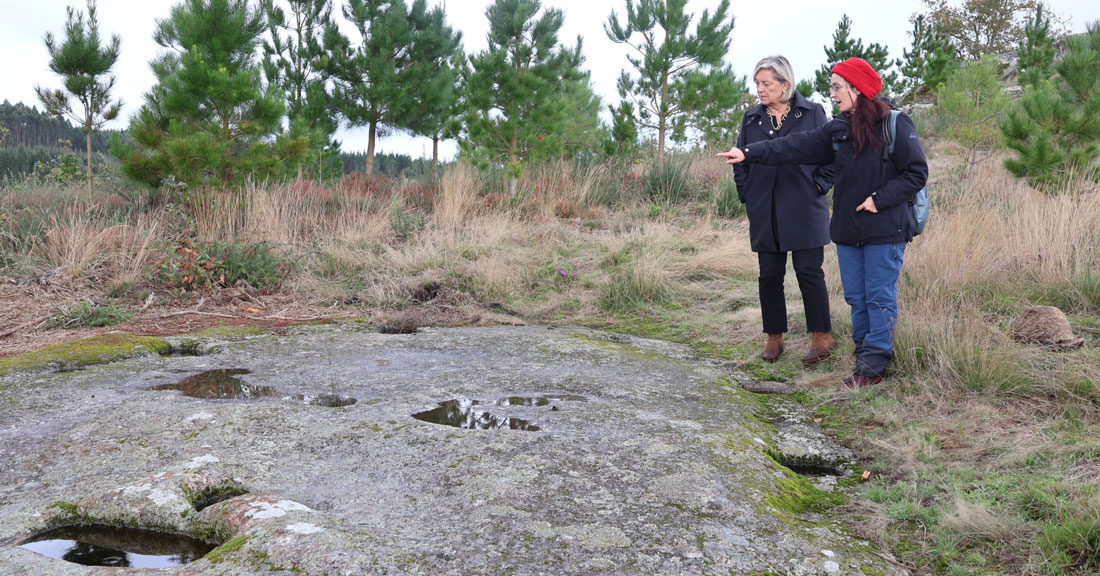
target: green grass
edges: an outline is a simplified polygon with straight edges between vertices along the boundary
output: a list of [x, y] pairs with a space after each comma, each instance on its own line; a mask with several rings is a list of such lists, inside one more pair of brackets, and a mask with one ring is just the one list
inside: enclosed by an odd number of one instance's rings
[[50, 319], [46, 326], [50, 328], [74, 328], [87, 327], [91, 328], [118, 325], [127, 322], [133, 317], [133, 313], [124, 311], [115, 307], [114, 302], [103, 305], [92, 304], [86, 301], [75, 305], [61, 308], [56, 316]]

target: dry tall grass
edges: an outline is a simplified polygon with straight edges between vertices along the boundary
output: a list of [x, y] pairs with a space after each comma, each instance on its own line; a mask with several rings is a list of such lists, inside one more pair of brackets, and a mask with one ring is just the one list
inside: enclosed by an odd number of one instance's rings
[[136, 284], [151, 276], [151, 267], [156, 264], [157, 255], [155, 250], [162, 223], [156, 216], [140, 215], [132, 225], [118, 226], [113, 258], [109, 259], [112, 264], [111, 284], [117, 287]]
[[[1009, 176], [997, 163], [989, 162], [977, 166], [974, 177], [951, 183], [934, 191], [930, 226], [908, 249], [900, 288], [901, 316], [898, 333], [899, 365], [907, 373], [918, 374], [930, 384], [996, 390], [1030, 395], [1039, 389], [1065, 391], [1067, 380], [1074, 387], [1091, 373], [1063, 366], [1053, 371], [1045, 355], [1012, 343], [1005, 335], [1013, 314], [1030, 304], [1041, 304], [1053, 291], [1093, 277], [1100, 269], [1100, 204], [1095, 193], [1066, 193], [1050, 197]], [[1073, 311], [1088, 311], [1094, 305], [1087, 296], [1075, 300], [1062, 294], [1054, 304], [1077, 302]]]
[[115, 227], [105, 223], [101, 214], [93, 210], [88, 211], [74, 204], [70, 209], [61, 214], [56, 214], [51, 217], [49, 226], [41, 242], [32, 249], [32, 253], [39, 258], [48, 267], [55, 270], [63, 277], [78, 278], [85, 275], [105, 262], [109, 253], [107, 249], [111, 244], [116, 231]]

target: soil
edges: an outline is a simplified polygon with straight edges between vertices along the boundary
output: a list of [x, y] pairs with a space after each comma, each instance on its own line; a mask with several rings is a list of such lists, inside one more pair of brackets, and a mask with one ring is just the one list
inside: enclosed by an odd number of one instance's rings
[[378, 310], [351, 303], [325, 307], [314, 304], [308, 296], [287, 292], [262, 293], [249, 288], [224, 288], [201, 294], [190, 294], [184, 299], [162, 299], [155, 292], [151, 301], [136, 299], [119, 307], [134, 315], [124, 323], [101, 327], [76, 327], [54, 326], [65, 308], [85, 302], [96, 303], [105, 300], [102, 290], [95, 287], [78, 285], [41, 278], [17, 279], [0, 276], [0, 358], [16, 355], [51, 345], [115, 331], [139, 335], [160, 336], [183, 334], [215, 326], [252, 326], [271, 331], [294, 325], [324, 323], [357, 318], [380, 328], [393, 327], [396, 331], [409, 332], [420, 326], [518, 325], [526, 323], [511, 315], [494, 312], [468, 299], [444, 290], [432, 294], [432, 298], [406, 310]]

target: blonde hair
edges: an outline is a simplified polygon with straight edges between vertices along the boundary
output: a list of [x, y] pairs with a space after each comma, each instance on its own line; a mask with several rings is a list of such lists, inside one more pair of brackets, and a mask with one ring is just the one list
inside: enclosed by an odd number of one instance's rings
[[762, 59], [756, 64], [753, 74], [753, 79], [755, 80], [757, 73], [762, 70], [769, 70], [773, 72], [780, 83], [784, 82], [788, 83], [788, 87], [782, 92], [781, 99], [783, 102], [787, 102], [792, 98], [795, 91], [795, 84], [793, 80], [793, 70], [788, 60], [783, 55], [772, 55]]

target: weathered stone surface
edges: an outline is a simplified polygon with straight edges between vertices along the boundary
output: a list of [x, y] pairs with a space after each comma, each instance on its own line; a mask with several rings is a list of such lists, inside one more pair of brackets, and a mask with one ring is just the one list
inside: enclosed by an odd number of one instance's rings
[[[787, 476], [766, 454], [772, 433], [762, 421], [761, 407], [720, 369], [692, 359], [690, 350], [673, 344], [616, 336], [588, 330], [527, 327], [424, 329], [409, 335], [384, 335], [347, 328], [305, 328], [295, 333], [222, 345], [207, 356], [143, 357], [69, 373], [8, 375], [0, 379], [0, 575], [32, 574], [77, 575], [128, 573], [51, 560], [15, 546], [19, 541], [49, 526], [78, 522], [104, 522], [178, 531], [229, 544], [206, 558], [171, 572], [190, 575], [323, 574], [723, 574], [902, 574], [865, 544], [832, 523], [772, 508], [770, 497]], [[204, 400], [149, 388], [210, 369], [247, 369], [246, 383], [275, 387], [282, 397], [247, 400]], [[538, 425], [539, 431], [461, 429], [422, 422], [410, 416], [452, 399], [475, 399], [495, 416], [521, 418]], [[294, 400], [295, 395], [335, 394], [359, 400], [348, 407], [330, 408]], [[512, 396], [552, 396], [548, 405], [493, 404]], [[205, 496], [201, 512], [193, 507], [197, 492]], [[226, 500], [206, 498], [227, 486]]]
[[803, 474], [823, 474], [844, 475], [851, 472], [850, 468], [854, 459], [852, 452], [825, 435], [820, 426], [813, 422], [801, 406], [780, 398], [769, 400], [772, 411], [770, 419], [775, 432], [774, 448], [778, 462]]

